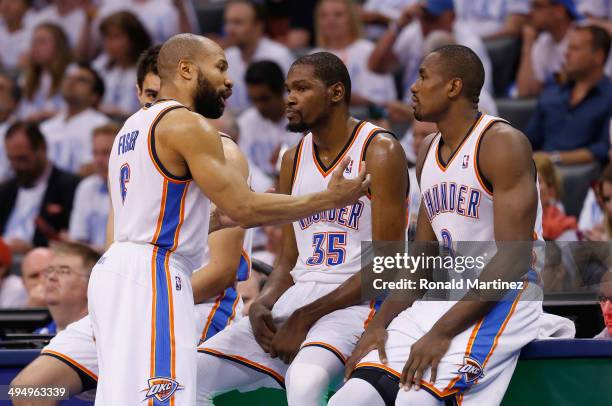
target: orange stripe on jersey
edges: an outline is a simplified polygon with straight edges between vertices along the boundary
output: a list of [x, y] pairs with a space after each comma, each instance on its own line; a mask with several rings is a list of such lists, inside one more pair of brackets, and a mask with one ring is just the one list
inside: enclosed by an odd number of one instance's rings
[[47, 354], [55, 356], [60, 358], [64, 360], [74, 366], [93, 379], [97, 381], [98, 379], [97, 375], [84, 366], [73, 359], [66, 355], [52, 350], [44, 349], [40, 354]]
[[[166, 276], [168, 294], [168, 298], [169, 314], [170, 340], [171, 355], [170, 359], [171, 369], [171, 376], [173, 379], [176, 378], [175, 364], [175, 353], [176, 355], [175, 346], [174, 319], [173, 292], [171, 281], [171, 277], [169, 269], [169, 264], [170, 252], [166, 252], [165, 255], [164, 265], [164, 269]], [[173, 403], [174, 396], [170, 402]]]
[[309, 342], [302, 344], [302, 348], [310, 346], [318, 346], [323, 347], [329, 350], [335, 354], [341, 361], [345, 365], [347, 360], [346, 358], [338, 349], [331, 345], [327, 343], [318, 341], [313, 341], [315, 342]]
[[[152, 241], [153, 245], [158, 241], [159, 235], [161, 231], [164, 215], [166, 206], [166, 201], [168, 186], [168, 181], [166, 178], [163, 183], [162, 198], [160, 208], [160, 212], [158, 218], [156, 229]], [[154, 252], [153, 262], [153, 266], [155, 266], [155, 254]]]
[[226, 293], [225, 290], [223, 293], [219, 295], [211, 311], [207, 320], [207, 322], [202, 332], [201, 338], [203, 341], [206, 337], [211, 324], [215, 314], [220, 305], [221, 302]]
[[[152, 261], [151, 265], [152, 289], [152, 306], [151, 315], [152, 313], [151, 322], [151, 344], [150, 367], [151, 365], [150, 374], [151, 377], [155, 376], [155, 356], [156, 334], [156, 287], [156, 259], [158, 248], [156, 245], [153, 250]], [[152, 399], [150, 399], [150, 404], [152, 404]]]
[[483, 136], [490, 127], [494, 124], [500, 122], [506, 122], [499, 120], [493, 120], [482, 130], [478, 136], [473, 155], [474, 157], [474, 169], [477, 179], [484, 191], [488, 194], [492, 196], [494, 192], [488, 188], [485, 184], [479, 172], [478, 167], [478, 156], [479, 146]]
[[191, 184], [187, 184], [184, 189], [183, 192], [180, 203], [179, 217], [179, 221], [176, 229], [173, 241], [173, 245], [170, 251], [175, 251], [178, 246], [178, 239], [181, 227], [182, 227], [184, 220], [185, 206], [185, 202], [187, 194], [188, 189]]
[[241, 295], [238, 293], [237, 292], [236, 298], [233, 303], [232, 308], [232, 312], [229, 318], [228, 319], [226, 326], [230, 325], [234, 319], [236, 314], [236, 308], [238, 304], [241, 299]]
[[354, 132], [353, 137], [349, 145], [344, 150], [341, 156], [337, 157], [334, 164], [330, 168], [326, 170], [322, 168], [319, 164], [315, 154], [314, 137], [311, 137], [312, 147], [312, 157], [315, 165], [321, 174], [325, 177], [331, 173], [345, 157], [355, 142], [358, 137], [359, 133], [366, 123], [365, 121], [362, 121]]
[[296, 151], [296, 155], [294, 159], [296, 159], [295, 166], [292, 179], [291, 186], [292, 190], [295, 183], [295, 181], [297, 177], [297, 175], [299, 171], [303, 146], [303, 138], [299, 143]]
[[370, 305], [370, 312], [368, 316], [364, 322], [364, 329], [366, 329], [370, 321], [371, 321], [374, 316], [376, 312], [375, 305], [375, 300], [371, 300]]
[[228, 358], [233, 359], [246, 364], [250, 365], [255, 368], [267, 373], [274, 377], [278, 382], [284, 382], [284, 378], [279, 374], [275, 371], [265, 366], [247, 359], [243, 357], [236, 355], [228, 354], [209, 348], [199, 348], [197, 352], [203, 352]]
[[167, 181], [175, 183], [188, 183], [192, 180], [180, 180], [169, 178], [162, 170], [158, 165], [153, 155], [153, 152], [151, 147], [151, 143], [152, 131], [160, 117], [164, 114], [170, 110], [178, 108], [176, 104], [165, 108], [158, 113], [152, 122], [148, 133], [147, 140], [149, 155], [154, 166], [157, 170], [160, 175]]
[[458, 152], [465, 143], [470, 137], [473, 132], [477, 127], [480, 123], [485, 115], [486, 114], [480, 114], [480, 116], [470, 130], [470, 133], [466, 136], [463, 139], [452, 154], [449, 161], [447, 162], [445, 166], [439, 161], [439, 148], [440, 140], [442, 140], [442, 137], [439, 138], [434, 152], [437, 165], [444, 173], [458, 154]]
[[522, 289], [518, 294], [513, 303], [509, 312], [496, 335], [493, 344], [489, 353], [485, 359], [482, 365], [482, 369], [484, 369], [489, 359], [492, 355], [498, 343], [499, 338], [503, 332], [512, 315], [514, 312], [517, 305], [522, 294], [526, 289], [529, 282], [527, 280]]
[[358, 363], [355, 368], [355, 369], [367, 367], [372, 367], [380, 369], [390, 373], [391, 374], [400, 379], [401, 375], [401, 374], [393, 369], [385, 365], [377, 363], [371, 362], [365, 362], [361, 363]]

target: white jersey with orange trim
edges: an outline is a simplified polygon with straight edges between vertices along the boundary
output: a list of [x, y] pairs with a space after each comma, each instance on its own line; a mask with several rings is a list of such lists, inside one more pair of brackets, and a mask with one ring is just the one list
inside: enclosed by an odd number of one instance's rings
[[[422, 202], [433, 230], [439, 241], [449, 245], [457, 241], [494, 241], [493, 196], [491, 188], [481, 174], [478, 165], [478, 159], [480, 140], [487, 130], [496, 122], [507, 122], [500, 118], [480, 113], [479, 117], [460, 145], [444, 164], [440, 156], [440, 148], [443, 141], [440, 134], [435, 137], [430, 145], [423, 167], [420, 182]], [[534, 232], [539, 240], [542, 236], [541, 207], [538, 192], [538, 208]]]
[[185, 107], [177, 101], [166, 100], [158, 102], [147, 108], [143, 108], [127, 119], [114, 142], [109, 164], [109, 187], [114, 214], [114, 241], [152, 244], [177, 255], [193, 269], [202, 264], [202, 247], [206, 246], [208, 233], [210, 204], [209, 200], [193, 182], [191, 176], [179, 178], [168, 173], [161, 164], [155, 152], [155, 141], [153, 134], [156, 126], [163, 115], [172, 110]]
[[[299, 256], [291, 275], [296, 282], [313, 281], [324, 283], [340, 284], [361, 269], [361, 242], [372, 240], [371, 205], [369, 198], [364, 196], [355, 203], [342, 208], [329, 210], [303, 218], [293, 223]], [[312, 133], [307, 134], [298, 145], [294, 167], [291, 195], [302, 195], [326, 190], [336, 166], [346, 157], [350, 157], [351, 160], [343, 175], [347, 178], [353, 178], [358, 175], [360, 164], [365, 158], [365, 150], [374, 136], [388, 131], [362, 120], [355, 128], [345, 147], [331, 166], [327, 170], [318, 158]]]

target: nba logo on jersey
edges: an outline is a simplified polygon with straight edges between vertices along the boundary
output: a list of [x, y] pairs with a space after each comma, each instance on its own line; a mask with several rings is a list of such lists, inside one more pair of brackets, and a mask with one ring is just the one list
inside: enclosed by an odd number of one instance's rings
[[469, 154], [467, 154], [463, 156], [462, 167], [464, 169], [466, 169], [468, 167], [469, 161]]
[[182, 287], [181, 280], [179, 276], [177, 276], [175, 277], [176, 289], [177, 291], [181, 291]]
[[350, 174], [352, 171], [353, 161], [352, 158], [349, 162], [349, 163], [347, 167], [344, 172], [346, 174]]
[[464, 363], [459, 369], [457, 373], [463, 375], [464, 379], [466, 383], [470, 383], [476, 381], [484, 376], [480, 363], [476, 360], [470, 357], [464, 357]]
[[148, 389], [142, 390], [147, 392], [144, 400], [142, 401], [152, 398], [154, 398], [161, 402], [164, 402], [172, 397], [175, 392], [184, 388], [176, 381], [174, 379], [162, 377], [155, 377], [148, 380]]

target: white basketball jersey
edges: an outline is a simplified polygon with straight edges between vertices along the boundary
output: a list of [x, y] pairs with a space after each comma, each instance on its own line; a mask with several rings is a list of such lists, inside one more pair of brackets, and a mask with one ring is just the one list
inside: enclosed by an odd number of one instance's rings
[[[323, 283], [340, 284], [361, 269], [361, 242], [372, 240], [371, 207], [370, 199], [363, 195], [356, 203], [342, 208], [329, 210], [309, 216], [293, 223], [299, 256], [295, 266], [291, 273], [294, 281], [314, 281]], [[343, 158], [349, 156], [351, 160], [343, 175], [348, 179], [358, 176], [360, 164], [365, 158], [365, 152], [370, 140], [376, 135], [388, 131], [364, 121], [357, 125], [345, 147], [328, 170], [318, 159], [312, 133], [307, 134], [297, 147], [291, 195], [302, 195], [322, 191], [326, 189], [334, 171]]]
[[[422, 202], [432, 227], [439, 241], [447, 245], [459, 241], [495, 241], [493, 209], [493, 196], [490, 186], [486, 185], [479, 172], [477, 161], [480, 138], [495, 122], [507, 122], [499, 117], [481, 114], [478, 119], [456, 151], [449, 158], [445, 166], [440, 159], [441, 134], [436, 135], [429, 148], [422, 170], [420, 182]], [[538, 208], [534, 231], [538, 239], [542, 239], [541, 206], [539, 199], [539, 185], [538, 190]]]
[[157, 157], [155, 150], [155, 139], [153, 135], [157, 124], [164, 114], [171, 110], [185, 107], [176, 101], [169, 100], [158, 102], [147, 108], [143, 108], [128, 118], [115, 140], [109, 163], [109, 186], [114, 215], [114, 242], [126, 241], [147, 244], [152, 244], [175, 254], [176, 259], [186, 261], [190, 269], [194, 269], [202, 264], [204, 248], [207, 243], [210, 209], [210, 202], [193, 181], [191, 177], [177, 178], [166, 171]]

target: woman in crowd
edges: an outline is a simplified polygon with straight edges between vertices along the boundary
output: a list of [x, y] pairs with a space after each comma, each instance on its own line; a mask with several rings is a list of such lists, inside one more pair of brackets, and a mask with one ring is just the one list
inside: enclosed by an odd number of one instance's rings
[[139, 55], [151, 45], [151, 38], [136, 16], [129, 12], [122, 11], [110, 15], [103, 20], [100, 26], [100, 30], [103, 40], [103, 53], [93, 62], [93, 66], [105, 80], [105, 93], [100, 110], [109, 115], [116, 117], [127, 117], [140, 107], [134, 88], [136, 81], [136, 65]]
[[343, 60], [348, 69], [352, 83], [352, 89], [351, 106], [359, 105], [364, 106], [372, 104], [382, 106], [388, 102], [396, 99], [396, 90], [392, 75], [375, 74], [369, 70], [367, 64], [368, 58], [375, 46], [371, 41], [361, 38], [361, 25], [355, 10], [354, 6], [350, 0], [322, 0], [317, 6], [315, 13], [316, 43], [317, 47], [316, 51], [330, 51]]
[[70, 48], [67, 37], [63, 30], [56, 25], [49, 23], [43, 23], [36, 27], [33, 33], [30, 54], [27, 62], [23, 84], [23, 96], [18, 115], [23, 119], [41, 121], [54, 115], [62, 106], [62, 96], [60, 92], [61, 84], [66, 71], [72, 60]]

